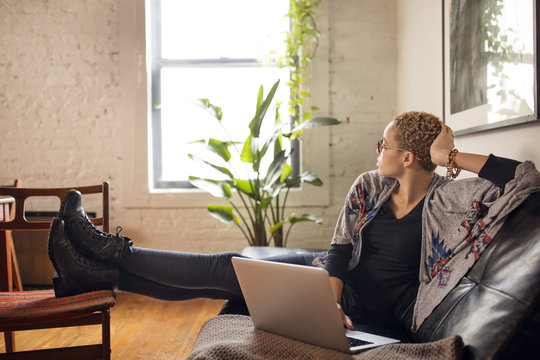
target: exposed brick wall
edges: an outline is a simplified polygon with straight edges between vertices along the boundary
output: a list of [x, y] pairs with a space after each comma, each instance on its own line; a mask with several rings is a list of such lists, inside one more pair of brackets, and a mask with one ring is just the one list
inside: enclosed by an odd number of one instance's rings
[[352, 182], [362, 172], [376, 168], [376, 141], [382, 137], [383, 130], [395, 114], [396, 45], [395, 4], [393, 0], [376, 1], [332, 0], [330, 4], [330, 27], [329, 31], [330, 49], [330, 98], [331, 110], [334, 116], [344, 121], [343, 125], [331, 128], [331, 151], [332, 205], [340, 207]]
[[[126, 234], [134, 238], [136, 245], [175, 250], [208, 252], [240, 249], [247, 244], [236, 227], [224, 225], [210, 217], [204, 209], [124, 209], [120, 197], [122, 180], [123, 154], [121, 138], [120, 102], [121, 98], [119, 51], [119, 0], [26, 0], [0, 0], [0, 156], [1, 162], [0, 183], [9, 183], [16, 177], [22, 179], [25, 186], [63, 186], [97, 183], [107, 178], [111, 183], [111, 224], [122, 224]], [[331, 183], [331, 205], [325, 208], [293, 209], [298, 213], [310, 212], [324, 217], [324, 225], [298, 224], [292, 232], [289, 247], [327, 247], [347, 190], [358, 174], [375, 167], [375, 143], [395, 111], [396, 25], [395, 0], [328, 0], [329, 29], [321, 29], [330, 42], [330, 75], [329, 94], [331, 115], [344, 120], [344, 124], [330, 129]]]
[[[22, 179], [24, 186], [33, 187], [84, 185], [98, 183], [107, 178], [113, 185], [119, 182], [121, 163], [121, 142], [117, 139], [120, 126], [117, 109], [117, 104], [120, 94], [119, 79], [117, 2], [113, 0], [95, 1], [42, 1], [28, 0], [24, 1], [2, 0], [0, 4], [0, 110], [0, 144], [1, 162], [0, 183], [9, 183], [14, 178]], [[113, 196], [113, 215], [118, 205]]]

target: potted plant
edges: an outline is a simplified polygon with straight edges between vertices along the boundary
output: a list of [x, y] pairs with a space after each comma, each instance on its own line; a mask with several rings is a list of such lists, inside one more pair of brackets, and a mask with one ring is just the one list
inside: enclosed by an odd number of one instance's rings
[[[273, 129], [270, 135], [264, 136], [260, 130], [279, 84], [277, 80], [265, 98], [262, 85], [258, 92], [255, 115], [248, 124], [249, 134], [243, 142], [231, 138], [225, 139], [206, 138], [194, 142], [204, 144], [206, 149], [212, 153], [218, 155], [219, 163], [209, 161], [202, 157], [191, 154], [187, 155], [195, 161], [199, 161], [217, 171], [220, 176], [213, 178], [189, 177], [191, 183], [195, 186], [227, 201], [229, 205], [207, 205], [210, 214], [223, 222], [235, 224], [241, 231], [251, 246], [268, 246], [273, 239], [275, 246], [282, 247], [286, 246], [290, 230], [296, 223], [307, 221], [317, 223], [322, 222], [317, 216], [309, 214], [298, 216], [294, 214], [286, 214], [286, 206], [289, 193], [294, 188], [304, 184], [310, 184], [314, 186], [322, 186], [322, 182], [314, 173], [304, 172], [296, 176], [292, 175], [292, 168], [289, 163], [292, 152], [290, 142], [285, 143], [283, 138], [296, 138], [299, 133], [314, 127], [340, 124], [339, 120], [326, 117], [311, 118], [291, 128], [291, 123], [282, 122], [276, 107]], [[207, 99], [202, 99], [201, 104], [216, 120], [219, 125], [223, 127], [221, 121], [223, 113], [221, 108], [213, 104]], [[239, 162], [250, 165], [249, 171], [239, 170]], [[233, 189], [238, 193], [237, 198], [233, 197]], [[238, 202], [243, 203], [243, 209], [239, 209]], [[267, 167], [262, 165], [269, 163]]]
[[[315, 106], [307, 107], [307, 102], [311, 95], [305, 87], [307, 69], [317, 50], [320, 33], [316, 25], [315, 10], [322, 0], [289, 0], [289, 11], [286, 15], [290, 20], [290, 29], [286, 35], [286, 53], [277, 61], [281, 67], [287, 67], [290, 72], [290, 79], [286, 84], [290, 90], [290, 99], [288, 103], [290, 123], [283, 123], [276, 108], [273, 134], [265, 139], [261, 139], [260, 129], [280, 81], [277, 81], [264, 100], [263, 87], [259, 89], [255, 116], [249, 124], [249, 136], [242, 142], [236, 142], [230, 138], [225, 140], [211, 139], [199, 140], [212, 152], [218, 155], [225, 164], [219, 165], [189, 154], [191, 158], [202, 162], [224, 175], [226, 179], [204, 179], [194, 176], [189, 177], [193, 185], [209, 192], [215, 196], [225, 198], [230, 205], [209, 205], [208, 209], [211, 215], [226, 223], [233, 223], [238, 226], [251, 246], [268, 246], [272, 240], [277, 248], [286, 246], [290, 232], [294, 224], [307, 221], [321, 224], [321, 219], [314, 215], [306, 214], [299, 216], [292, 214], [286, 214], [286, 204], [291, 189], [306, 184], [322, 186], [322, 181], [312, 172], [293, 174], [290, 159], [293, 154], [291, 144], [299, 139], [305, 130], [314, 127], [340, 124], [337, 119], [325, 117], [312, 118], [312, 111], [317, 110]], [[247, 176], [241, 177], [234, 169], [233, 153], [240, 161], [252, 165], [252, 170]], [[204, 98], [200, 104], [209, 111], [221, 126], [222, 110]], [[238, 193], [238, 199], [243, 205], [245, 210], [241, 212], [232, 196], [232, 188]], [[268, 167], [260, 166], [264, 163], [264, 158], [270, 158]], [[289, 143], [284, 143], [284, 137], [289, 139]]]

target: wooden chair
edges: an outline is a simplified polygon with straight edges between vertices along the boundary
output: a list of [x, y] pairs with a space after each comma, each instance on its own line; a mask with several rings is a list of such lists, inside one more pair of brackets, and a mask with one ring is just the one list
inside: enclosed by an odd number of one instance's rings
[[[75, 359], [79, 360], [90, 359], [110, 359], [110, 309], [115, 303], [115, 296], [113, 291], [109, 290], [91, 292], [63, 298], [55, 298], [53, 290], [39, 290], [41, 291], [0, 292], [0, 331], [4, 332], [6, 353], [0, 355], [0, 359]], [[5, 222], [0, 222], [0, 231], [5, 230], [15, 231], [20, 230], [49, 230], [51, 221], [27, 221], [25, 217], [25, 200], [30, 197], [47, 197], [56, 196], [62, 201], [69, 190], [75, 188], [83, 194], [102, 194], [102, 201], [103, 209], [101, 217], [91, 219], [96, 226], [102, 226], [103, 231], [109, 232], [109, 185], [107, 181], [102, 184], [93, 186], [62, 188], [24, 188], [0, 187], [0, 195], [15, 198], [15, 213], [11, 221]], [[100, 344], [28, 351], [15, 352], [14, 331], [75, 326], [92, 325], [101, 324], [102, 332], [102, 340]]]
[[[8, 270], [6, 281], [8, 282], [4, 284], [0, 284], [0, 291], [10, 291], [14, 288], [18, 291], [22, 291], [23, 289], [18, 263], [12, 236], [10, 230], [4, 231], [5, 241], [0, 241], [0, 254], [7, 254], [9, 250], [10, 255], [8, 261], [11, 260], [11, 274]], [[22, 182], [17, 178], [12, 185], [0, 185], [0, 187], [13, 187], [18, 188], [22, 187]], [[12, 220], [15, 216], [15, 206], [10, 206], [9, 216]], [[4, 246], [7, 241], [8, 246]]]

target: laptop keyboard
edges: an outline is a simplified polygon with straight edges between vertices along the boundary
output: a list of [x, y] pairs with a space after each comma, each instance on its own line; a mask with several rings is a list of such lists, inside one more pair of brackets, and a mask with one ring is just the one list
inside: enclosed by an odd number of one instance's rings
[[347, 337], [350, 347], [362, 346], [363, 345], [374, 344], [371, 342], [355, 338], [349, 337]]

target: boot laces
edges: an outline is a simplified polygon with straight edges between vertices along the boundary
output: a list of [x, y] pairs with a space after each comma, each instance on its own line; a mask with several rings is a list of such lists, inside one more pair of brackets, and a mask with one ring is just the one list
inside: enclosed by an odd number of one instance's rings
[[97, 228], [86, 215], [84, 218], [79, 218], [79, 221], [83, 224], [83, 228], [86, 232], [88, 234], [94, 239], [98, 240], [103, 241], [109, 240], [106, 246], [110, 245], [112, 240], [116, 238], [121, 239], [125, 241], [131, 245], [132, 243], [131, 238], [127, 237], [120, 236], [120, 232], [123, 230], [122, 226], [118, 226], [115, 228], [116, 234], [114, 235], [104, 232]]
[[[104, 238], [108, 239], [112, 239], [115, 237], [112, 235], [104, 232], [98, 229], [88, 218], [89, 217], [85, 217], [79, 219], [83, 227], [87, 234], [89, 234], [92, 238], [100, 240], [103, 240]], [[117, 231], [117, 235], [118, 237], [118, 233]]]

